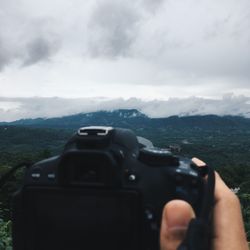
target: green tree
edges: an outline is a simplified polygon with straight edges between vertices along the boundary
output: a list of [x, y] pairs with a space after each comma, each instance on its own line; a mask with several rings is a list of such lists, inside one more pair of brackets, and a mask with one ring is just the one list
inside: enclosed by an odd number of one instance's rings
[[11, 229], [11, 221], [8, 221], [6, 222], [1, 219], [0, 220], [0, 250], [11, 250], [12, 248]]

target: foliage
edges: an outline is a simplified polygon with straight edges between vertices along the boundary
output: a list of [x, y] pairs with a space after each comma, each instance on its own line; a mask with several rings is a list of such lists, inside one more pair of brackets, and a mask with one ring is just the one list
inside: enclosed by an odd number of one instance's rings
[[11, 221], [8, 221], [6, 222], [1, 219], [0, 220], [0, 250], [11, 250], [12, 248], [11, 231]]
[[242, 207], [243, 219], [244, 219], [246, 234], [249, 241], [250, 238], [250, 194], [240, 194], [239, 196], [241, 203]]

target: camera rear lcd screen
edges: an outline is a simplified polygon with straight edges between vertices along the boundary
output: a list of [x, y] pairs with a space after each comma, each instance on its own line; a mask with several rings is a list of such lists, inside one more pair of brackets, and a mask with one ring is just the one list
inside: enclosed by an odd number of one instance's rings
[[137, 232], [140, 232], [140, 217], [138, 193], [134, 192], [126, 192], [122, 191], [118, 192], [110, 191], [79, 190], [79, 189], [68, 190], [57, 189], [53, 190], [40, 189], [38, 190], [29, 190], [26, 194], [26, 199], [28, 199], [26, 211], [27, 232], [30, 237], [27, 241], [27, 249], [38, 250], [95, 250], [99, 249], [120, 250], [125, 250], [140, 249], [139, 245], [140, 237]]

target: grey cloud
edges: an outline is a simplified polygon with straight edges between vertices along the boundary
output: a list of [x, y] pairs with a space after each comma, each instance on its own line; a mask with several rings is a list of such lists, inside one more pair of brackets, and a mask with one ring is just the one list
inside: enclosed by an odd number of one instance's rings
[[8, 65], [10, 65], [14, 60], [17, 64], [27, 66], [48, 59], [57, 52], [59, 45], [57, 32], [55, 28], [53, 19], [45, 16], [41, 17], [27, 14], [29, 10], [24, 7], [17, 7], [15, 1], [0, 1], [0, 24], [1, 22], [0, 31], [0, 72]]
[[26, 58], [24, 59], [23, 66], [28, 66], [36, 63], [42, 61], [48, 60], [57, 50], [58, 46], [57, 47], [58, 43], [56, 40], [48, 41], [50, 40], [43, 38], [45, 37], [38, 37], [26, 45]]
[[142, 7], [143, 7], [147, 10], [145, 11], [152, 12], [154, 15], [155, 13], [160, 7], [164, 2], [167, 2], [164, 0], [142, 0], [141, 3]]
[[9, 54], [7, 50], [3, 44], [2, 40], [1, 42], [1, 36], [0, 39], [0, 73], [1, 71], [10, 61], [10, 59], [11, 59]]
[[[218, 100], [192, 97], [182, 99], [178, 98], [171, 98], [165, 101], [160, 100], [146, 101], [135, 98], [125, 99], [119, 98], [115, 99], [95, 98], [63, 99], [65, 98], [43, 98], [39, 97], [29, 98], [8, 98], [0, 97], [0, 116], [2, 121], [11, 121], [23, 118], [33, 118], [42, 117], [46, 118], [63, 116], [80, 113], [85, 113], [103, 110], [112, 111], [112, 110], [124, 108], [129, 109], [136, 108], [150, 117], [166, 117], [174, 115], [184, 116], [195, 115], [202, 115], [213, 114], [222, 116], [223, 115], [241, 115], [250, 118], [250, 97], [242, 96], [236, 96], [229, 94]], [[8, 109], [4, 109], [1, 105], [3, 103], [14, 103]]]
[[136, 25], [139, 20], [139, 14], [135, 8], [131, 7], [131, 2], [121, 1], [103, 1], [98, 4], [93, 11], [90, 20], [88, 27], [89, 29], [90, 38], [88, 43], [90, 55], [94, 57], [113, 57], [124, 56], [129, 54], [130, 48], [133, 42], [136, 38], [137, 29]]
[[230, 19], [233, 17], [231, 15], [227, 15], [229, 16], [223, 17], [219, 20], [217, 20], [213, 21], [211, 25], [204, 31], [204, 35], [203, 35], [205, 40], [211, 40], [225, 34], [226, 28], [229, 23], [230, 23]]
[[[151, 30], [146, 25], [139, 39], [137, 39], [135, 49], [136, 57], [141, 57], [156, 64], [163, 71], [175, 72], [177, 76], [184, 76], [180, 84], [184, 86], [190, 81], [199, 82], [199, 85], [211, 81], [222, 83], [227, 82], [229, 86], [232, 85], [239, 87], [244, 87], [250, 84], [249, 80], [250, 74], [249, 66], [250, 64], [250, 16], [242, 13], [249, 12], [250, 4], [246, 1], [236, 4], [230, 1], [228, 4], [212, 1], [191, 1], [185, 1], [186, 4], [176, 1], [162, 6], [159, 10], [156, 15], [152, 17], [150, 24]], [[182, 16], [179, 14], [187, 14]]]

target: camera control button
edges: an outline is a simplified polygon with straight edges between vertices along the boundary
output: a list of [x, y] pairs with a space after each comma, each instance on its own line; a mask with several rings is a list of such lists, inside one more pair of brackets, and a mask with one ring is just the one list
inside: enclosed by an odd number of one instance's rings
[[190, 169], [189, 174], [195, 177], [199, 176], [198, 175], [197, 172], [196, 172], [192, 170], [191, 171]]
[[39, 179], [41, 176], [41, 174], [37, 172], [33, 173], [32, 172], [31, 177], [34, 179]]
[[47, 175], [48, 179], [52, 180], [55, 179], [55, 173], [50, 173]]
[[125, 169], [124, 174], [125, 180], [127, 183], [134, 184], [138, 181], [138, 176], [136, 172], [135, 174], [135, 172], [128, 169]]
[[152, 211], [150, 209], [146, 209], [145, 212], [146, 219], [150, 221], [154, 219], [154, 215]]
[[128, 175], [128, 180], [131, 182], [133, 182], [137, 180], [137, 178], [135, 174], [132, 174]]

